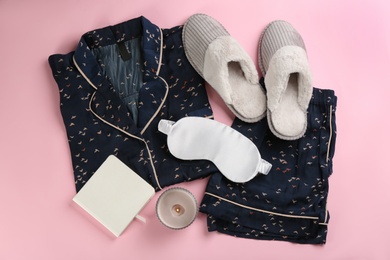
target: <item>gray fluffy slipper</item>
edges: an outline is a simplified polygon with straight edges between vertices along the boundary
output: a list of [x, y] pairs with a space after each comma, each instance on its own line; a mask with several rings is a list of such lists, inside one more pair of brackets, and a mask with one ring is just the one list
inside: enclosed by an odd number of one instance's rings
[[270, 129], [278, 138], [286, 140], [294, 140], [303, 136], [307, 127], [307, 110], [312, 94], [312, 79], [304, 43], [300, 34], [287, 21], [273, 21], [265, 29], [260, 39], [258, 55], [260, 68], [264, 76], [264, 81], [267, 91], [267, 117]]
[[194, 68], [216, 91], [221, 97], [229, 109], [241, 120], [247, 122], [256, 122], [266, 116], [266, 97], [264, 92], [259, 83], [259, 77], [253, 62], [247, 53], [219, 22], [207, 15], [203, 14], [194, 14], [185, 23], [183, 29], [183, 42], [185, 53], [189, 61]]

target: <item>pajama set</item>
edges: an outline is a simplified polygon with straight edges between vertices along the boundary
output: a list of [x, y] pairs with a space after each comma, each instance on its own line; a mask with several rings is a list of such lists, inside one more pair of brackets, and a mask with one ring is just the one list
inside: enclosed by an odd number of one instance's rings
[[328, 190], [328, 178], [331, 174], [336, 135], [335, 112], [337, 99], [332, 90], [315, 89], [308, 109], [308, 124], [306, 132], [302, 138], [292, 141], [281, 140], [270, 132], [266, 118], [256, 123], [246, 123], [236, 118], [231, 126], [250, 139], [256, 146], [264, 160], [273, 165], [268, 175], [259, 175], [245, 183], [234, 183], [225, 178], [210, 160], [181, 160], [173, 156], [168, 149], [167, 136], [157, 129], [161, 119], [175, 121], [188, 116], [212, 118], [212, 112], [205, 89], [204, 80], [191, 66], [185, 55], [182, 40], [182, 25], [163, 30], [142, 16], [122, 23], [88, 32], [82, 36], [75, 51], [64, 55], [56, 54], [49, 57], [49, 63], [60, 93], [60, 107], [70, 147], [76, 190], [79, 191], [109, 155], [115, 155], [157, 190], [170, 185], [211, 175], [199, 210], [207, 215], [208, 229], [239, 237], [268, 240], [282, 240], [300, 243], [321, 244], [325, 242], [329, 216], [326, 205]]
[[70, 146], [75, 182], [78, 192], [109, 155], [113, 154], [136, 172], [157, 190], [166, 186], [207, 176], [217, 170], [210, 161], [183, 161], [175, 158], [169, 153], [166, 143], [166, 136], [158, 131], [157, 126], [161, 118], [176, 121], [185, 116], [213, 117], [204, 85], [204, 81], [195, 71], [186, 58], [182, 44], [182, 27], [178, 26], [170, 29], [161, 29], [142, 16], [123, 23], [91, 31], [83, 35], [75, 51], [65, 55], [57, 54], [49, 57], [50, 68], [59, 87], [60, 107]]
[[328, 179], [332, 172], [332, 159], [334, 154], [336, 133], [335, 112], [337, 99], [332, 90], [323, 90], [314, 88], [308, 111], [308, 124], [306, 132], [302, 138], [292, 141], [282, 140], [273, 135], [269, 129], [266, 118], [257, 123], [245, 123], [238, 119], [234, 120], [232, 127], [251, 139], [260, 151], [262, 158], [271, 163], [272, 167], [268, 175], [259, 175], [247, 183], [235, 183], [228, 180], [219, 173], [212, 175], [207, 185], [206, 192], [200, 207], [201, 212], [208, 214], [207, 221], [209, 231], [215, 231], [239, 237], [267, 240], [281, 240], [299, 243], [316, 244], [325, 243], [329, 216], [326, 205], [328, 193]]

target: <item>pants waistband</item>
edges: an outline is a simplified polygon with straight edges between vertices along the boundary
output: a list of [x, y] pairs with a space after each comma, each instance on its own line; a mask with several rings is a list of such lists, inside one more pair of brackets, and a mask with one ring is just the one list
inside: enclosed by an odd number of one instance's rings
[[334, 90], [329, 89], [325, 89], [313, 88], [312, 98], [310, 102], [313, 104], [318, 105], [331, 105], [334, 107], [336, 107], [337, 103], [337, 97], [335, 94]]

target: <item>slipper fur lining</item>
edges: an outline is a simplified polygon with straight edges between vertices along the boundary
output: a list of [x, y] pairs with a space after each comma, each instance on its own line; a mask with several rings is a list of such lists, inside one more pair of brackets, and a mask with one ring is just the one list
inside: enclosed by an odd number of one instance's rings
[[305, 132], [307, 124], [307, 118], [306, 113], [312, 94], [312, 81], [310, 69], [307, 58], [306, 52], [303, 48], [296, 46], [284, 46], [275, 52], [270, 61], [268, 70], [264, 80], [267, 90], [267, 99], [268, 118], [269, 126], [272, 132], [281, 139], [292, 140], [300, 138]]
[[312, 94], [312, 80], [311, 73], [305, 50], [303, 48], [296, 46], [285, 46], [276, 51], [270, 61], [269, 68], [264, 79], [267, 90], [268, 108], [271, 112], [278, 107], [282, 96], [286, 89], [290, 74], [294, 73], [298, 73], [298, 103], [303, 110], [307, 110]]
[[253, 122], [258, 121], [265, 116], [266, 110], [266, 97], [259, 83], [259, 77], [255, 65], [247, 53], [232, 36], [220, 36], [210, 43], [206, 51], [202, 70], [206, 81], [213, 87], [236, 116], [242, 120], [248, 122]]

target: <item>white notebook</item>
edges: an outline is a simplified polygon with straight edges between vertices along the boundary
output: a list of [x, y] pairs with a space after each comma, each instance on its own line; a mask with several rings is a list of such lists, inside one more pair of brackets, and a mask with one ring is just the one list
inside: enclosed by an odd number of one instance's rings
[[75, 196], [73, 200], [108, 229], [117, 237], [122, 233], [134, 218], [155, 194], [155, 189], [116, 157], [112, 155], [110, 155], [82, 188]]

